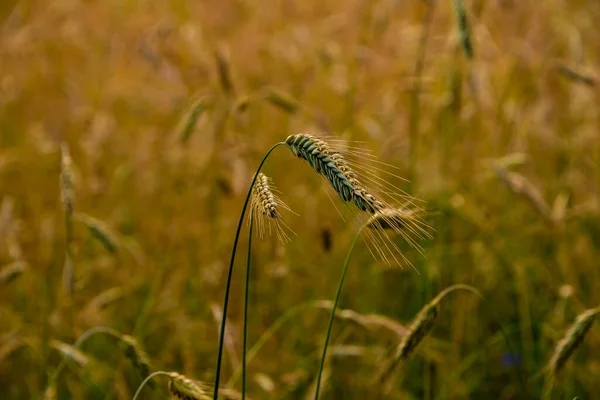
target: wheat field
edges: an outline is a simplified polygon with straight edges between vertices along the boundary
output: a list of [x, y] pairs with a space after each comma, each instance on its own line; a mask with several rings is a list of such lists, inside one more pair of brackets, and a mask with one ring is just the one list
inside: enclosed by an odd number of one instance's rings
[[[132, 399], [139, 388], [138, 399], [213, 398], [229, 260], [244, 199], [264, 153], [290, 135], [313, 134], [347, 149], [359, 160], [353, 165], [326, 149], [318, 162], [306, 149], [276, 148], [261, 169], [277, 191], [263, 200], [270, 211], [256, 217], [249, 256], [249, 215], [244, 216], [232, 278], [223, 343], [219, 398], [313, 399], [320, 381], [320, 399], [595, 399], [600, 389], [600, 166], [600, 3], [594, 0], [374, 0], [290, 1], [3, 0], [0, 4], [0, 386], [2, 399]], [[379, 209], [354, 178], [352, 170], [399, 192], [409, 210], [386, 237], [381, 226], [355, 242], [358, 226]], [[431, 308], [437, 295], [454, 285], [468, 285], [469, 290], [451, 290]], [[250, 260], [247, 310], [245, 304], [245, 258]], [[348, 269], [338, 302], [333, 300], [345, 265]], [[161, 372], [140, 389], [143, 379], [156, 370]], [[255, 201], [250, 211], [265, 209]]]

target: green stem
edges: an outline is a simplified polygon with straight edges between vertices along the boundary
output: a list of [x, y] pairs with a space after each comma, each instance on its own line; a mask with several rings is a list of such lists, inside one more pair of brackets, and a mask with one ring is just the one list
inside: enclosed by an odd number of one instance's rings
[[360, 234], [366, 225], [364, 225], [356, 232], [349, 249], [341, 275], [331, 312], [321, 359], [316, 384], [315, 396], [314, 399], [318, 400], [320, 388], [322, 374], [326, 357], [326, 355], [332, 327], [335, 316], [336, 309], [338, 304], [349, 263], [351, 255]]
[[223, 304], [223, 313], [221, 322], [219, 342], [214, 387], [213, 400], [218, 400], [218, 394], [220, 379], [220, 374], [222, 359], [228, 305], [233, 268], [237, 246], [245, 214], [257, 176], [266, 160], [274, 149], [281, 145], [285, 145], [285, 142], [279, 142], [269, 149], [269, 150], [263, 158], [257, 169], [250, 186], [244, 203], [235, 235], [226, 284], [225, 294]]
[[247, 338], [248, 313], [249, 293], [250, 266], [251, 260], [251, 246], [253, 226], [253, 218], [252, 211], [250, 212], [249, 235], [248, 243], [247, 264], [246, 273], [245, 290], [244, 311], [243, 334], [243, 341], [242, 364], [242, 392], [241, 399], [245, 400], [246, 384], [246, 370], [247, 362], [246, 358]]
[[152, 378], [156, 376], [161, 375], [169, 376], [169, 373], [168, 373], [164, 371], [157, 371], [147, 376], [138, 388], [133, 398], [133, 400], [137, 400], [137, 399], [143, 388]]

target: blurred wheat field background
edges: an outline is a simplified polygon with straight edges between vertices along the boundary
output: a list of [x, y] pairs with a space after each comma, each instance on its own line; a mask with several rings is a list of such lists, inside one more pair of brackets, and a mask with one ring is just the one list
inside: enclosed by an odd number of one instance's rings
[[[561, 338], [584, 333], [556, 376], [549, 399], [593, 399], [600, 390], [600, 324], [569, 331], [577, 316], [600, 305], [600, 28], [600, 3], [592, 0], [320, 1], [203, 1], [82, 0], [2, 1], [0, 5], [0, 388], [5, 399], [131, 399], [149, 369], [175, 372], [208, 385], [214, 378], [228, 260], [242, 202], [261, 158], [271, 145], [294, 133], [309, 132], [360, 142], [410, 183], [394, 177], [391, 182], [421, 200], [435, 238], [421, 242], [423, 255], [398, 239], [397, 243], [414, 268], [386, 264], [372, 256], [364, 242], [356, 245], [340, 302], [342, 311], [333, 328], [321, 391], [322, 399], [374, 399], [373, 378], [386, 354], [397, 345], [421, 309], [451, 284], [468, 284], [481, 292], [488, 302], [461, 290], [445, 296], [430, 331], [417, 351], [396, 370], [381, 399], [522, 399], [543, 397], [545, 376]], [[306, 164], [284, 150], [277, 150], [262, 169], [277, 183], [278, 195], [295, 213], [284, 212], [284, 221], [294, 232], [284, 244], [274, 235], [253, 238], [248, 346], [265, 339], [248, 364], [248, 396], [254, 399], [312, 399], [331, 302], [356, 225], [337, 216], [340, 203]], [[239, 252], [234, 272], [221, 383], [239, 392], [245, 252]], [[158, 378], [139, 398], [156, 399], [169, 396], [164, 378]], [[72, 222], [65, 215], [65, 160], [73, 199]], [[73, 344], [86, 330], [104, 326], [114, 333], [92, 335], [78, 350]], [[51, 392], [45, 389], [62, 363]], [[248, 235], [243, 233], [239, 249], [246, 249]]]

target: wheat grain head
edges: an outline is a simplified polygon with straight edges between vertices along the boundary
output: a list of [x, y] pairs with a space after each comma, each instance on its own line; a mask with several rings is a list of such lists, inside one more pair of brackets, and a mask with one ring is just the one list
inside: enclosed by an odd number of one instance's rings
[[[431, 237], [428, 226], [421, 216], [422, 210], [415, 205], [415, 199], [393, 185], [380, 175], [385, 174], [398, 178], [397, 176], [379, 168], [369, 167], [361, 162], [367, 162], [384, 165], [366, 150], [350, 147], [336, 140], [325, 140], [309, 134], [295, 134], [287, 137], [285, 144], [297, 157], [308, 162], [313, 169], [326, 179], [342, 201], [353, 204], [361, 215], [364, 225], [380, 229], [366, 229], [362, 231], [366, 237], [366, 242], [373, 247], [372, 255], [376, 253], [387, 263], [393, 260], [401, 264], [396, 256], [399, 255], [406, 264], [411, 265], [384, 229], [389, 228], [399, 235], [413, 248], [422, 251], [418, 241]], [[397, 202], [403, 206], [397, 207]]]
[[122, 335], [120, 338], [120, 343], [123, 349], [125, 357], [131, 361], [133, 366], [139, 373], [142, 378], [147, 377], [150, 373], [151, 369], [149, 357], [137, 340], [133, 337], [129, 335]]
[[168, 386], [170, 392], [176, 397], [183, 400], [206, 400], [210, 398], [202, 388], [193, 381], [185, 376], [175, 372], [168, 373], [170, 379]]
[[548, 366], [548, 370], [552, 375], [556, 376], [564, 366], [576, 349], [583, 341], [587, 333], [591, 328], [596, 316], [600, 311], [600, 308], [586, 310], [577, 316], [576, 320], [570, 327], [563, 338], [558, 343]]
[[291, 210], [276, 194], [277, 189], [273, 184], [271, 179], [262, 173], [259, 173], [252, 190], [251, 209], [251, 217], [254, 221], [260, 236], [262, 237], [267, 228], [270, 234], [274, 230], [278, 237], [282, 242], [286, 242], [290, 240], [288, 233], [292, 230], [282, 221], [281, 214], [281, 209]]

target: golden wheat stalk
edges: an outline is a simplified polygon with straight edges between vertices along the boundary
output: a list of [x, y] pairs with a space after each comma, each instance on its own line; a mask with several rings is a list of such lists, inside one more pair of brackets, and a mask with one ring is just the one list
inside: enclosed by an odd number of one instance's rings
[[251, 208], [251, 215], [258, 230], [259, 236], [263, 237], [267, 225], [270, 233], [274, 229], [280, 241], [285, 242], [290, 240], [288, 233], [286, 231], [292, 231], [282, 220], [281, 215], [281, 209], [285, 209], [291, 211], [289, 207], [276, 195], [276, 188], [269, 177], [260, 172], [257, 177], [252, 191]]

